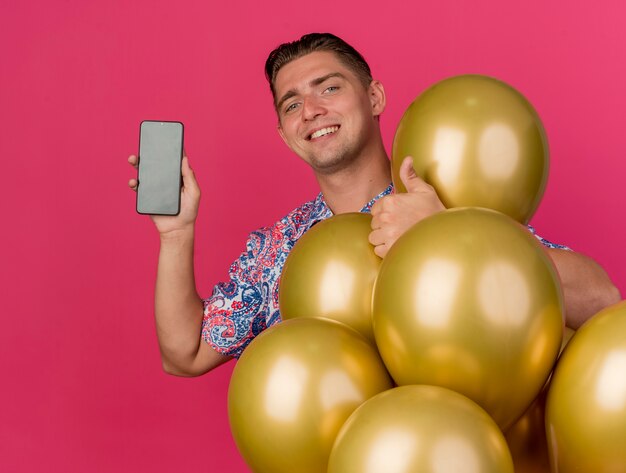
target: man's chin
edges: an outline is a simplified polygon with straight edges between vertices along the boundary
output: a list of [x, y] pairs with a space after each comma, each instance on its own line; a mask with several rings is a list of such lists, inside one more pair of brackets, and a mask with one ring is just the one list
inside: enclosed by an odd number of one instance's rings
[[333, 174], [349, 167], [353, 160], [347, 155], [342, 155], [338, 156], [331, 156], [323, 158], [317, 157], [311, 159], [310, 164], [315, 173], [325, 175]]
[[312, 162], [311, 165], [312, 168], [315, 173], [323, 175], [330, 175], [342, 170], [346, 167], [345, 163], [341, 161], [333, 161], [329, 162], [327, 161], [325, 162]]

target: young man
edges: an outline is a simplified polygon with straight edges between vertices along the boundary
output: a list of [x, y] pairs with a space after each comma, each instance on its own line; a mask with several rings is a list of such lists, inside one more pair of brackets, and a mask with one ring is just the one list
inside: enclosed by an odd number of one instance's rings
[[[155, 302], [156, 322], [164, 369], [173, 375], [192, 376], [204, 373], [233, 357], [238, 357], [252, 339], [265, 328], [280, 321], [278, 302], [278, 281], [286, 258], [296, 241], [317, 221], [345, 212], [371, 212], [373, 216], [370, 240], [379, 256], [383, 257], [397, 238], [418, 221], [444, 208], [434, 189], [414, 174], [410, 158], [403, 161], [400, 176], [409, 193], [396, 195], [392, 193], [390, 166], [382, 141], [378, 120], [386, 105], [384, 88], [380, 82], [372, 79], [369, 67], [361, 55], [344, 41], [330, 34], [309, 34], [292, 43], [283, 44], [271, 53], [266, 63], [266, 75], [270, 84], [278, 117], [278, 132], [288, 147], [312, 168], [321, 190], [317, 198], [299, 207], [275, 224], [252, 233], [247, 243], [247, 250], [231, 267], [231, 280], [216, 286], [211, 297], [203, 301], [196, 291], [193, 264], [194, 227], [199, 203], [200, 191], [187, 159], [182, 160], [183, 185], [180, 214], [175, 217], [153, 216], [161, 240]], [[562, 279], [568, 325], [576, 327], [601, 308], [619, 300], [619, 293], [601, 268], [588, 258], [544, 241]], [[136, 167], [137, 157], [131, 156], [128, 161]], [[135, 190], [137, 181], [133, 179], [128, 183]]]

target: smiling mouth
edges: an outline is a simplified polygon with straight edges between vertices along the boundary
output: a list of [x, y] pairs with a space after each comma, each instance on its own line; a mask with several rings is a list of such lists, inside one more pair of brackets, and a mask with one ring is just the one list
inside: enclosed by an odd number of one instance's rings
[[308, 140], [312, 140], [324, 136], [335, 133], [339, 128], [339, 126], [330, 126], [316, 131], [310, 135], [309, 134]]

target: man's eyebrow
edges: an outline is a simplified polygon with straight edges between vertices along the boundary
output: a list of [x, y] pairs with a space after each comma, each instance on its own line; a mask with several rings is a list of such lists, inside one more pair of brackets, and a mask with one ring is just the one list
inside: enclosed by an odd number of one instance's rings
[[[313, 87], [317, 86], [323, 83], [328, 79], [337, 77], [340, 78], [345, 79], [344, 75], [338, 72], [333, 72], [314, 79], [309, 82], [308, 86]], [[291, 89], [285, 93], [277, 103], [276, 107], [278, 111], [281, 109], [284, 102], [297, 95], [298, 93], [295, 89]]]
[[346, 79], [344, 75], [338, 72], [333, 72], [312, 80], [309, 84], [311, 86], [317, 86], [323, 83], [327, 80], [331, 78], [338, 77], [344, 79]]

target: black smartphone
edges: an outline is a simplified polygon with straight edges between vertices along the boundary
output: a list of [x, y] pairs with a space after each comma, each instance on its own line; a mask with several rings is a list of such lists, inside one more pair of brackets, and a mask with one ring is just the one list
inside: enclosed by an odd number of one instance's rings
[[147, 120], [140, 123], [140, 133], [137, 198], [136, 208], [138, 213], [154, 215], [177, 215], [180, 211], [180, 201], [182, 182], [181, 167], [183, 152], [183, 137], [184, 127], [181, 122]]

